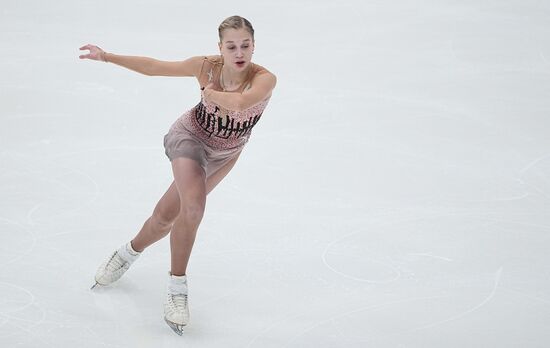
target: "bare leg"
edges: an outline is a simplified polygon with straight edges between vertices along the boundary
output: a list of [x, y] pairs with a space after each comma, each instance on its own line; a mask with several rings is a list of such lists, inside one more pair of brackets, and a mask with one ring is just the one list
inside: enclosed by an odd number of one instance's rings
[[169, 232], [175, 219], [179, 213], [180, 207], [180, 203], [179, 196], [176, 185], [174, 181], [156, 205], [152, 215], [147, 219], [139, 232], [131, 242], [132, 248], [136, 251], [140, 252], [152, 244], [165, 237]]
[[207, 194], [209, 194], [225, 177], [231, 170], [233, 168], [241, 153], [240, 151], [234, 158], [218, 170], [210, 175], [207, 179], [206, 186], [207, 190]]
[[171, 255], [171, 274], [178, 276], [185, 275], [187, 266], [196, 235], [197, 230], [204, 214], [206, 199], [206, 175], [204, 171], [196, 161], [186, 158], [177, 158], [172, 161], [172, 166], [175, 182], [178, 190], [180, 201], [180, 212], [173, 224], [170, 237]]
[[[133, 249], [140, 252], [149, 246], [166, 236], [170, 231], [175, 220], [179, 214], [180, 206], [180, 202], [179, 195], [175, 181], [174, 181], [159, 201], [156, 206], [151, 217], [148, 218], [139, 232], [131, 242]], [[240, 154], [206, 179], [207, 194], [211, 192], [222, 180], [228, 174], [235, 164]]]

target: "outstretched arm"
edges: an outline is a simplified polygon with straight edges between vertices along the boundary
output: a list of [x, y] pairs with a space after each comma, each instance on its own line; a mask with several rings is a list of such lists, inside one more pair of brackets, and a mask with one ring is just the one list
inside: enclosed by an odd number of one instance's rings
[[89, 50], [89, 54], [80, 55], [79, 59], [89, 59], [108, 62], [118, 65], [148, 76], [198, 76], [202, 65], [203, 57], [192, 57], [183, 61], [163, 61], [148, 57], [120, 55], [109, 53], [94, 45], [89, 44], [80, 48], [80, 50]]

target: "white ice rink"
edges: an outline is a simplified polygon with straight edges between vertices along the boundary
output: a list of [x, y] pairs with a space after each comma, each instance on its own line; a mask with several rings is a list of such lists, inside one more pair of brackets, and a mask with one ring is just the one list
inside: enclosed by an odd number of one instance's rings
[[[550, 0], [251, 1], [0, 1], [0, 347], [242, 347], [253, 348], [388, 347], [550, 347]], [[166, 239], [149, 248], [119, 282], [91, 292], [95, 270], [110, 252], [134, 236], [172, 180], [169, 160], [164, 156], [163, 137], [174, 120], [199, 101], [198, 84], [191, 78], [147, 77], [114, 65], [78, 59], [79, 47], [90, 42], [114, 53], [178, 60], [194, 55], [217, 54], [217, 26], [225, 18], [236, 13], [250, 19], [256, 30], [255, 61], [276, 73], [279, 83], [238, 164], [209, 198], [189, 267], [191, 323], [180, 338], [163, 321], [162, 307], [169, 265], [169, 243]]]

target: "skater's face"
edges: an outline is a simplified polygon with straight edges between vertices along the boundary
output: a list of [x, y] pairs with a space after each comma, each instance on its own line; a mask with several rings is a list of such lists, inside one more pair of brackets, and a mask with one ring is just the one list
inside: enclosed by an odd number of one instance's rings
[[220, 52], [224, 59], [224, 64], [238, 71], [243, 71], [247, 68], [251, 61], [254, 48], [254, 40], [250, 33], [246, 29], [243, 28], [239, 29], [227, 29], [223, 31], [222, 39], [219, 45]]

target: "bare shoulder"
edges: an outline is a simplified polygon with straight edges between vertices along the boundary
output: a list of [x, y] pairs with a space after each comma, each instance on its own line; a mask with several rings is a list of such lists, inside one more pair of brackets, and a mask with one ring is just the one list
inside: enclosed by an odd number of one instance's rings
[[221, 56], [222, 55], [206, 55], [208, 56], [203, 56], [203, 59], [214, 65], [219, 65], [223, 64], [223, 60]]
[[254, 63], [254, 68], [255, 70], [254, 75], [252, 79], [252, 83], [261, 81], [262, 84], [266, 84], [271, 85], [271, 90], [275, 87], [277, 80], [277, 78], [275, 74], [270, 71], [266, 68], [260, 65]]
[[244, 98], [242, 106], [245, 109], [254, 105], [271, 97], [273, 91], [275, 87], [277, 80], [275, 75], [264, 67], [256, 64], [253, 64], [253, 75], [249, 83], [242, 94]]
[[264, 75], [268, 75], [274, 78], [275, 78], [275, 75], [273, 73], [263, 66], [255, 63], [253, 63], [254, 68], [256, 76]]

